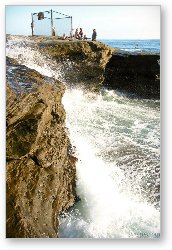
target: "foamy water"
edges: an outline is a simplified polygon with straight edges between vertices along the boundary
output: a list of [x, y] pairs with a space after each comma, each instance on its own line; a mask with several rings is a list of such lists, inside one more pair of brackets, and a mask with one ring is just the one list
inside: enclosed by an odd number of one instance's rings
[[[145, 100], [128, 97], [121, 93], [116, 93], [113, 91], [102, 90], [101, 94], [97, 95], [89, 93], [85, 93], [79, 89], [67, 89], [63, 98], [63, 102], [67, 116], [66, 125], [69, 129], [69, 134], [72, 144], [75, 148], [75, 153], [78, 159], [77, 166], [77, 179], [76, 188], [77, 194], [80, 199], [70, 210], [65, 212], [59, 219], [60, 225], [59, 236], [65, 238], [154, 238], [159, 237], [160, 227], [159, 197], [160, 173], [159, 161], [160, 155], [160, 118], [159, 101], [153, 100]], [[7, 56], [17, 59], [20, 63], [38, 71], [42, 74], [48, 76], [53, 77], [62, 81], [64, 78], [63, 65], [56, 64], [56, 62], [38, 52], [36, 47], [32, 47], [28, 38], [24, 43], [21, 38], [14, 38], [7, 43]], [[66, 62], [69, 67], [71, 62]]]
[[[151, 157], [154, 158], [157, 154], [157, 159], [156, 164], [158, 164], [159, 149], [158, 149], [156, 136], [159, 116], [157, 110], [149, 107], [150, 103], [144, 106], [143, 101], [137, 101], [139, 105], [135, 106], [135, 100], [130, 100], [129, 98], [117, 95], [112, 91], [106, 91], [102, 95], [84, 94], [82, 90], [67, 90], [64, 96], [63, 101], [67, 115], [67, 126], [69, 127], [71, 140], [76, 147], [76, 153], [78, 158], [77, 169], [77, 193], [81, 200], [68, 212], [61, 217], [60, 237], [112, 238], [126, 238], [145, 237], [156, 238], [160, 230], [160, 217], [159, 210], [154, 207], [154, 202], [150, 202], [143, 194], [148, 193], [149, 185], [149, 178], [156, 178], [154, 175], [154, 165], [150, 165]], [[146, 147], [144, 141], [140, 141], [135, 134], [141, 132], [144, 128], [149, 126], [151, 122], [155, 125], [155, 130], [151, 132], [153, 140]], [[127, 158], [125, 152], [121, 155], [119, 149], [124, 142], [123, 151], [130, 147], [131, 151]], [[126, 120], [129, 132], [119, 133], [119, 130], [123, 131], [124, 121], [116, 121], [116, 119]], [[145, 152], [149, 153], [149, 157], [144, 159], [138, 155]], [[132, 163], [134, 154], [140, 161], [139, 164]], [[116, 154], [111, 152], [113, 148], [117, 149]], [[147, 184], [147, 187], [142, 186], [143, 182]], [[144, 132], [144, 140], [147, 141], [147, 139]], [[147, 112], [148, 106], [150, 110], [149, 115]], [[130, 169], [128, 168], [127, 164], [131, 164]], [[105, 155], [101, 152], [108, 151]], [[151, 131], [147, 131], [148, 137]], [[124, 116], [127, 112], [128, 116]], [[109, 159], [107, 156], [109, 151]], [[137, 114], [137, 119], [134, 118]]]

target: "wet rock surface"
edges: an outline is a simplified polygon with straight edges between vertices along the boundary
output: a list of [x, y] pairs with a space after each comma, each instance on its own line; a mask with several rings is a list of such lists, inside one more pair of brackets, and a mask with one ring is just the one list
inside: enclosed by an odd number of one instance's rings
[[111, 57], [113, 52], [117, 49], [111, 48], [103, 43], [99, 42], [74, 40], [59, 40], [55, 37], [46, 37], [36, 36], [34, 37], [30, 37], [26, 39], [30, 47], [36, 47], [37, 51], [41, 52], [41, 55], [45, 56], [51, 60], [55, 65], [61, 69], [61, 74], [63, 74], [63, 80], [67, 85], [72, 86], [79, 86], [91, 90], [95, 91], [100, 89], [101, 84], [104, 79], [103, 75], [104, 75], [105, 66]]
[[7, 180], [6, 185], [6, 217], [7, 221], [6, 230], [6, 236], [9, 238], [35, 238], [58, 237], [58, 216], [64, 210], [73, 205], [75, 198], [75, 165], [76, 159], [72, 154], [72, 149], [65, 126], [65, 112], [61, 101], [64, 91], [64, 87], [60, 82], [46, 78], [37, 72], [17, 63], [16, 61], [7, 58], [7, 70], [6, 111], [7, 124], [6, 131], [6, 152], [7, 156], [6, 175]]
[[38, 44], [41, 53], [46, 53], [50, 56], [58, 63], [63, 66], [63, 72], [65, 72], [64, 78], [66, 83], [71, 86], [81, 86], [90, 90], [99, 90], [100, 86], [104, 79], [103, 77], [105, 66], [111, 56], [113, 49], [110, 48], [102, 43], [98, 42], [86, 41], [79, 41], [73, 42], [57, 43], [53, 45]]

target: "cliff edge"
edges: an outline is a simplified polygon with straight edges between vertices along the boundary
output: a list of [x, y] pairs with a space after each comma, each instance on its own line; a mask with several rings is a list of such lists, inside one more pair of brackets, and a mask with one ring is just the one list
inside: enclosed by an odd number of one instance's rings
[[6, 153], [7, 157], [6, 174], [7, 181], [6, 184], [6, 218], [7, 222], [6, 229], [6, 234], [7, 238], [35, 238], [58, 237], [58, 217], [61, 211], [73, 205], [75, 198], [75, 165], [76, 159], [71, 152], [72, 150], [65, 126], [65, 112], [61, 101], [64, 91], [64, 87], [61, 83], [50, 78], [45, 78], [37, 72], [22, 65], [18, 65], [14, 60], [7, 58], [7, 91], [6, 116], [7, 120], [6, 135]]
[[123, 53], [117, 52], [112, 54], [112, 56], [107, 64], [105, 69], [103, 86], [107, 87], [114, 90], [125, 91], [129, 93], [134, 94], [142, 98], [151, 98], [160, 99], [160, 54], [145, 54]]
[[62, 81], [69, 86], [77, 86], [93, 91], [98, 91], [104, 79], [104, 73], [106, 65], [111, 57], [113, 52], [117, 50], [110, 47], [100, 42], [76, 40], [71, 41], [65, 40], [59, 40], [54, 37], [39, 37], [31, 37], [30, 40], [32, 46], [36, 47], [40, 54], [48, 58], [60, 69], [62, 77]]

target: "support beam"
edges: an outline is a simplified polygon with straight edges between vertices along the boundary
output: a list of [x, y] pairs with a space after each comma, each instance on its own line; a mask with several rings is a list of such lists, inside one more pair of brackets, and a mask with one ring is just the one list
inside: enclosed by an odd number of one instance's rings
[[33, 14], [31, 14], [32, 18], [31, 27], [32, 32], [32, 36], [34, 36], [34, 27]]
[[53, 26], [53, 12], [51, 8], [51, 33], [53, 37], [55, 34], [55, 32]]

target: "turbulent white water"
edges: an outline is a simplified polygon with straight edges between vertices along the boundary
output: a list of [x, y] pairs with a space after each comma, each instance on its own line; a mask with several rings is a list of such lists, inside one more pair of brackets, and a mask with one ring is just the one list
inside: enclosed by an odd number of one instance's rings
[[[118, 95], [113, 91], [103, 91], [102, 95], [85, 94], [80, 90], [68, 90], [65, 94], [63, 101], [67, 115], [67, 127], [69, 127], [71, 139], [76, 147], [78, 160], [77, 167], [77, 193], [81, 199], [70, 211], [62, 216], [60, 222], [61, 224], [60, 237], [116, 238], [157, 237], [160, 230], [160, 217], [159, 210], [154, 207], [155, 201], [149, 198], [156, 196], [155, 185], [159, 178], [155, 173], [155, 169], [159, 162], [159, 144], [158, 140], [159, 122], [159, 105], [152, 101], [133, 99]], [[155, 182], [153, 186], [151, 182]]]
[[[102, 90], [101, 94], [97, 95], [89, 93], [85, 93], [79, 89], [67, 89], [63, 98], [63, 102], [66, 112], [67, 118], [66, 125], [69, 129], [71, 142], [75, 148], [75, 152], [78, 159], [77, 166], [77, 179], [76, 190], [80, 201], [76, 203], [74, 207], [62, 214], [60, 221], [60, 229], [59, 236], [64, 238], [159, 238], [160, 226], [159, 198], [160, 172], [159, 162], [160, 154], [160, 118], [159, 101], [138, 99], [129, 97], [113, 91]], [[25, 44], [15, 40], [7, 42], [7, 55], [17, 59], [22, 63], [31, 68], [35, 69], [41, 73], [62, 80], [63, 76], [62, 68], [54, 62], [44, 56], [39, 54], [35, 48], [31, 48], [27, 40]]]

